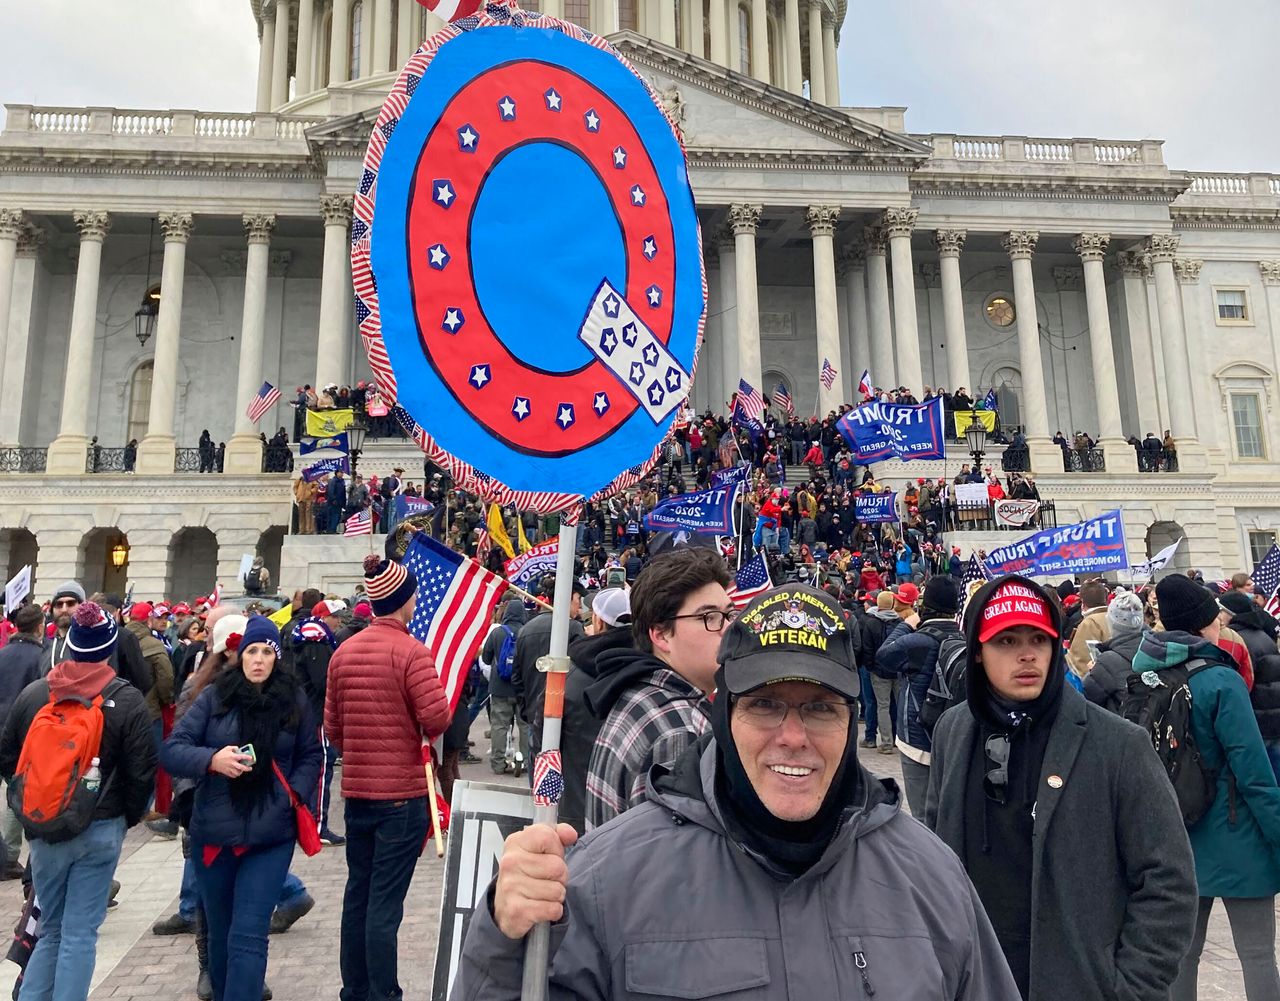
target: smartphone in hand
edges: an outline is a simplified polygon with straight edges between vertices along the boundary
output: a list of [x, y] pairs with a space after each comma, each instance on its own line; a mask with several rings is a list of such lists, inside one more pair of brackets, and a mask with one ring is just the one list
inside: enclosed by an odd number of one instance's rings
[[256, 764], [256, 753], [253, 744], [250, 743], [243, 746], [238, 749], [239, 753], [249, 759], [249, 763], [252, 765]]

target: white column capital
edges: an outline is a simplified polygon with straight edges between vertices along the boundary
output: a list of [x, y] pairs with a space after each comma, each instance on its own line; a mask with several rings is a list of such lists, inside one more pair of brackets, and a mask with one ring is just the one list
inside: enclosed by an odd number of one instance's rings
[[854, 242], [841, 247], [837, 253], [837, 268], [839, 275], [844, 276], [851, 272], [864, 271], [866, 264], [866, 252], [864, 247]]
[[103, 242], [110, 229], [110, 217], [107, 212], [95, 210], [75, 210], [73, 214], [73, 219], [80, 233], [81, 241]]
[[1199, 259], [1181, 258], [1176, 258], [1173, 263], [1176, 276], [1180, 284], [1198, 284], [1204, 261]]
[[740, 204], [731, 205], [729, 211], [729, 222], [735, 235], [754, 235], [757, 231], [762, 214], [762, 206], [757, 204]]
[[1116, 256], [1118, 266], [1124, 278], [1146, 278], [1150, 273], [1150, 263], [1145, 250], [1127, 250], [1118, 252]]
[[275, 214], [246, 214], [241, 217], [247, 240], [249, 244], [269, 244], [277, 221]]
[[1034, 255], [1040, 234], [1036, 231], [1012, 231], [1005, 234], [1001, 239], [1001, 244], [1012, 260], [1030, 260]]
[[934, 243], [940, 257], [953, 257], [958, 258], [963, 250], [967, 239], [967, 230], [941, 229], [934, 233]]
[[884, 227], [877, 225], [869, 225], [864, 228], [864, 236], [865, 252], [868, 257], [875, 256], [884, 257], [887, 252], [887, 243], [888, 235]]
[[178, 242], [187, 242], [192, 234], [194, 223], [192, 213], [159, 213], [158, 219], [165, 243]]
[[353, 197], [346, 195], [322, 195], [320, 200], [322, 213], [325, 225], [350, 225], [353, 212]]
[[883, 225], [889, 238], [895, 238], [910, 237], [915, 227], [919, 212], [914, 208], [890, 208], [885, 210], [883, 217]]
[[1162, 263], [1172, 263], [1176, 256], [1180, 241], [1180, 236], [1170, 234], [1152, 235], [1147, 242], [1147, 252], [1153, 264]]
[[16, 251], [18, 258], [31, 258], [36, 257], [46, 241], [47, 234], [43, 229], [30, 223], [25, 223], [19, 236]]
[[268, 22], [274, 22], [276, 18], [276, 5], [272, 3], [263, 4], [260, 14], [260, 18], [264, 26]]
[[1271, 286], [1280, 285], [1280, 260], [1258, 261], [1263, 284]]
[[812, 236], [817, 237], [821, 236], [830, 237], [834, 235], [835, 226], [841, 211], [841, 206], [823, 205], [809, 206], [807, 213], [806, 220]]
[[1103, 261], [1111, 238], [1109, 233], [1079, 233], [1074, 239], [1072, 244], [1073, 248], [1082, 261]]
[[0, 208], [0, 239], [8, 239], [16, 241], [21, 238], [25, 218], [22, 210], [11, 208]]

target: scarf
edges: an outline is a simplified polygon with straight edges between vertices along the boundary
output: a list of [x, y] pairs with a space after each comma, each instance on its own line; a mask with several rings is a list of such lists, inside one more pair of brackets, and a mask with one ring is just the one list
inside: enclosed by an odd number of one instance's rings
[[262, 685], [251, 684], [239, 666], [223, 672], [214, 682], [218, 699], [224, 709], [239, 717], [239, 746], [253, 744], [257, 760], [251, 770], [228, 783], [230, 798], [237, 814], [247, 817], [264, 806], [270, 798], [276, 778], [272, 767], [277, 740], [282, 729], [296, 729], [299, 722], [297, 704], [298, 690], [295, 676], [277, 667]]

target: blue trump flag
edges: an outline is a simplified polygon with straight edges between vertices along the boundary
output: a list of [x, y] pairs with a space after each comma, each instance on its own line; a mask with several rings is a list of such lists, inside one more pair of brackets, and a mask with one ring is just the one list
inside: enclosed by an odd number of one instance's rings
[[1012, 573], [1034, 576], [1114, 571], [1129, 568], [1123, 520], [1120, 511], [1113, 510], [1083, 522], [1058, 528], [1046, 529], [1028, 536], [1016, 543], [1000, 547], [989, 554], [985, 561], [985, 567], [991, 577]]
[[975, 409], [994, 411], [998, 409], [997, 395], [995, 389], [990, 389], [982, 401], [977, 404]]
[[711, 476], [712, 485], [719, 487], [749, 482], [752, 467], [747, 463], [741, 463], [734, 466], [714, 471]]
[[731, 486], [717, 487], [705, 491], [677, 496], [660, 502], [644, 519], [646, 527], [652, 531], [674, 531], [683, 530], [699, 534], [730, 535], [736, 534], [734, 523], [734, 505], [740, 486], [736, 484]]
[[334, 436], [299, 441], [299, 455], [305, 455], [322, 451], [333, 451], [345, 453], [350, 452], [348, 434], [344, 432]]
[[898, 495], [894, 492], [878, 494], [858, 494], [855, 498], [855, 516], [858, 523], [882, 523], [895, 522], [899, 520], [896, 503]]
[[348, 475], [351, 471], [349, 461], [346, 456], [322, 459], [302, 470], [302, 478], [308, 482], [312, 482], [330, 474], [340, 471]]
[[864, 464], [894, 456], [903, 459], [945, 459], [945, 447], [943, 427], [943, 399], [939, 397], [923, 404], [907, 405], [871, 401], [850, 411], [837, 422], [837, 428], [854, 449], [857, 461]]

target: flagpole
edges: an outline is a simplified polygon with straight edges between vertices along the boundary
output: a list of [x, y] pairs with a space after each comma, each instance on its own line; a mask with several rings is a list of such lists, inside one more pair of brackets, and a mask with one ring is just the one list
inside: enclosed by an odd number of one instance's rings
[[432, 825], [438, 858], [443, 858], [445, 853], [441, 828], [440, 814], [430, 748], [427, 748], [425, 767], [425, 773], [428, 790], [429, 804], [432, 820]]
[[[738, 496], [738, 521], [737, 544], [735, 548], [735, 558], [736, 562], [735, 571], [741, 569], [743, 557], [743, 539], [745, 516], [745, 491], [741, 491]], [[731, 435], [739, 458], [739, 462], [744, 461], [736, 431], [731, 420], [728, 431]], [[749, 467], [747, 486], [751, 487]]]
[[[548, 761], [560, 751], [565, 680], [571, 664], [567, 655], [577, 529], [561, 515], [549, 653], [537, 660], [537, 669], [546, 673], [542, 748], [533, 765], [535, 792], [537, 783], [538, 762]], [[548, 991], [550, 923], [542, 922], [535, 925], [527, 936], [522, 988], [522, 1001], [545, 1001]], [[535, 794], [533, 822], [555, 828], [558, 820], [558, 794], [541, 806]]]

